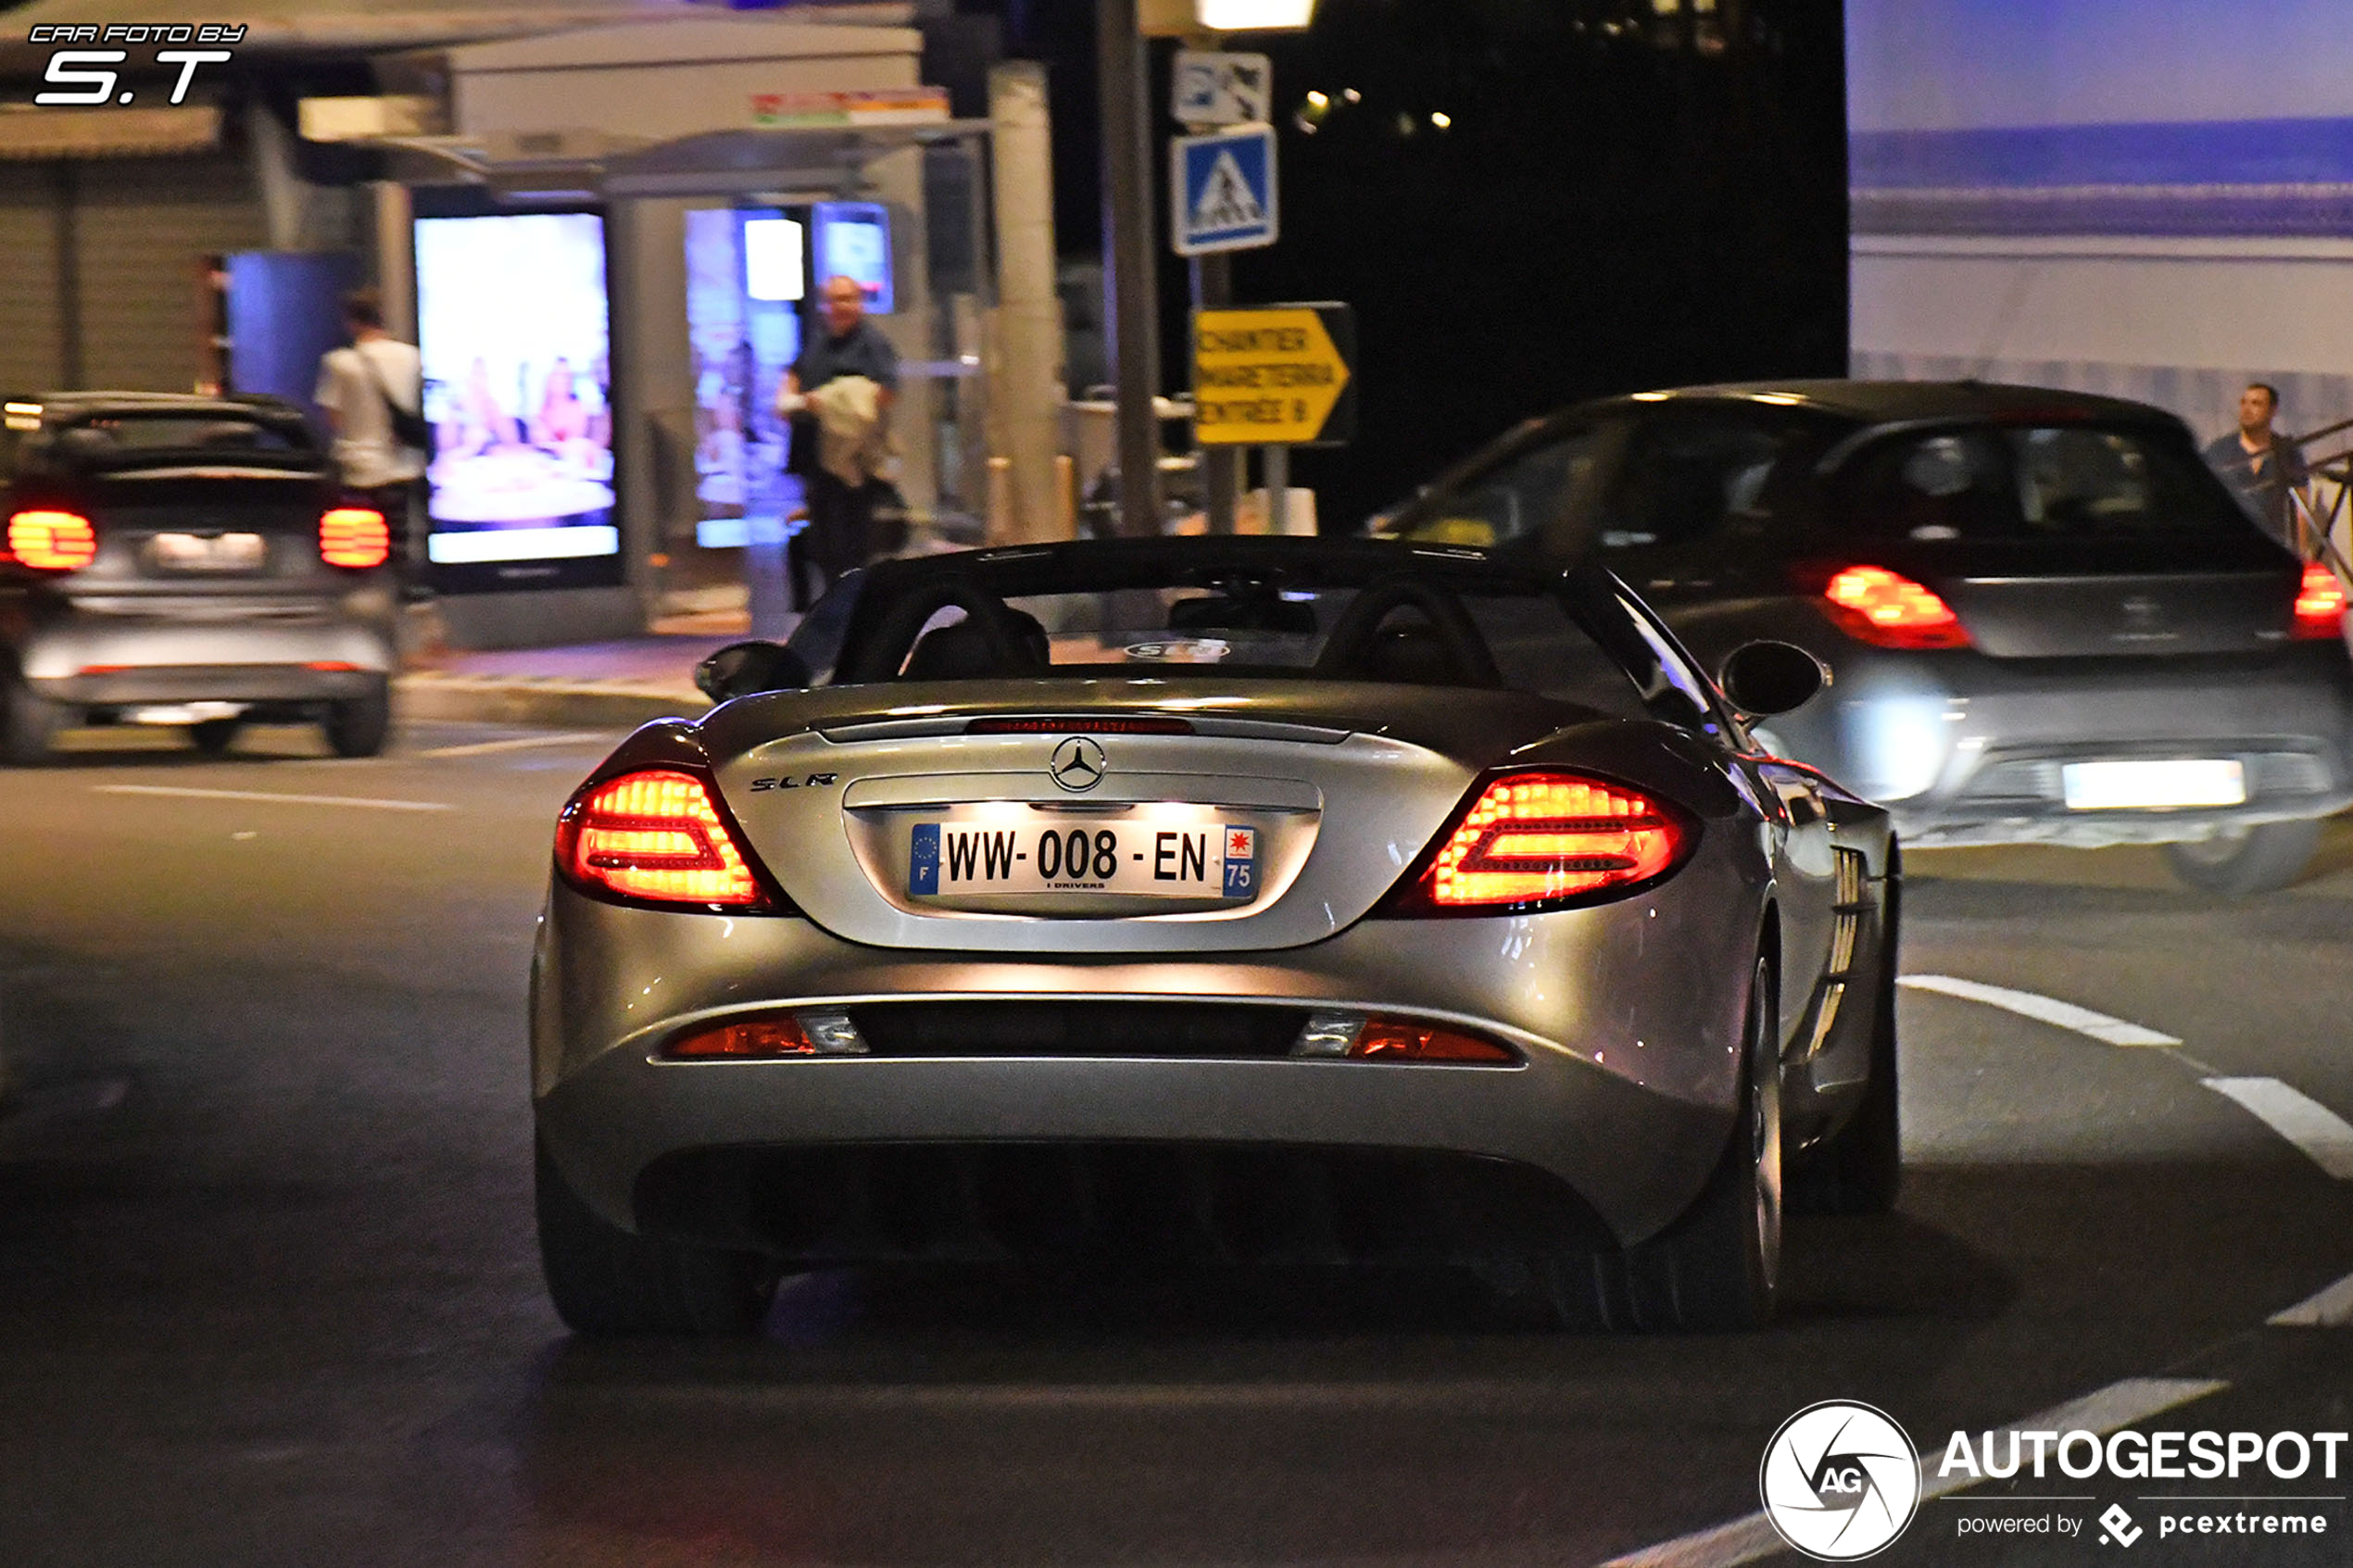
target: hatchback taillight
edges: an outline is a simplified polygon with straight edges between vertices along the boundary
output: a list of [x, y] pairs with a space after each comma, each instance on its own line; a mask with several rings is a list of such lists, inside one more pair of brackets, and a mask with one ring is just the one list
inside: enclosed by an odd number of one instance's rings
[[703, 778], [674, 769], [652, 769], [625, 774], [585, 787], [564, 809], [559, 822], [555, 857], [560, 873], [581, 890], [653, 903], [753, 910], [774, 907], [745, 850], [736, 841]]
[[2305, 566], [2297, 596], [2294, 604], [2293, 635], [2299, 639], [2334, 639], [2340, 635], [2347, 600], [2345, 585], [2326, 564], [2315, 561]]
[[371, 508], [340, 507], [323, 512], [319, 523], [319, 546], [321, 558], [329, 565], [353, 569], [370, 569], [383, 565], [389, 556], [389, 532], [384, 516]]
[[89, 520], [78, 514], [60, 510], [33, 509], [16, 512], [8, 520], [6, 533], [7, 554], [23, 566], [44, 571], [69, 571], [89, 565], [97, 553], [94, 528]]
[[1385, 907], [1383, 913], [1403, 916], [1520, 912], [1648, 884], [1680, 866], [1697, 839], [1682, 817], [1654, 799], [1624, 785], [1567, 772], [1533, 771], [1504, 775], [1489, 784], [1450, 825], [1421, 870]]
[[1833, 573], [1822, 590], [1824, 608], [1831, 620], [1852, 636], [1877, 646], [1911, 649], [1963, 647], [1970, 644], [1953, 609], [1933, 591], [1893, 571], [1873, 565], [1853, 565]]

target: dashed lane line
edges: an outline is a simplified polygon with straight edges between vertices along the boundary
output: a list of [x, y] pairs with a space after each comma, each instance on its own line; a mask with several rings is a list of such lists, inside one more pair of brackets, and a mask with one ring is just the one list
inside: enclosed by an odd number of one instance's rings
[[2172, 1047], [2183, 1044], [2180, 1039], [2140, 1025], [2040, 995], [1944, 975], [1917, 974], [1900, 976], [1898, 984], [1911, 988], [1939, 993], [1992, 1006], [2075, 1032], [2113, 1046]]
[[2347, 1275], [2302, 1301], [2269, 1317], [2267, 1324], [2276, 1327], [2336, 1328], [2353, 1326], [2353, 1275]]
[[[2081, 1399], [2023, 1419], [1995, 1432], [2089, 1431], [2105, 1436], [2228, 1388], [2228, 1383], [2207, 1379], [2133, 1378], [2117, 1382]], [[1762, 1512], [1610, 1560], [1603, 1568], [1730, 1568], [1790, 1550]], [[1964, 1471], [1946, 1476], [1932, 1474], [1943, 1449], [1921, 1454], [1922, 1501], [1943, 1498], [1982, 1483]]]
[[531, 748], [558, 746], [605, 741], [607, 737], [604, 732], [560, 732], [551, 734], [442, 746], [419, 750], [407, 755], [414, 758], [448, 759], [463, 758]]
[[2353, 1126], [2328, 1108], [2277, 1078], [2259, 1077], [2209, 1077], [2200, 1080], [2205, 1086], [2235, 1101], [2314, 1160], [2328, 1175], [2338, 1180], [2353, 1179]]
[[421, 812], [450, 811], [458, 809], [449, 803], [416, 800], [128, 784], [90, 785], [94, 793], [157, 797], [228, 800], [279, 804], [311, 805]]

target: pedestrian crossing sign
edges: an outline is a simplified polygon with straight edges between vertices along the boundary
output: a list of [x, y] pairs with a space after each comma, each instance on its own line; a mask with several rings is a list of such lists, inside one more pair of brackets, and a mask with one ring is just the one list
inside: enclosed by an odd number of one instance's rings
[[1187, 256], [1264, 246], [1275, 243], [1277, 230], [1274, 132], [1268, 124], [1240, 126], [1213, 134], [1175, 138], [1171, 144], [1172, 238], [1176, 253]]

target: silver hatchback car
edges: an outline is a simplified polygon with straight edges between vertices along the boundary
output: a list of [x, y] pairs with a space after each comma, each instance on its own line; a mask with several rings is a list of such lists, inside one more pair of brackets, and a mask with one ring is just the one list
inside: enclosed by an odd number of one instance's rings
[[179, 725], [205, 751], [225, 750], [243, 723], [267, 719], [317, 721], [339, 755], [373, 754], [386, 737], [397, 597], [386, 518], [339, 495], [331, 461], [296, 408], [276, 399], [80, 391], [6, 399], [0, 422], [0, 761], [20, 765], [40, 761], [58, 729], [89, 722]]
[[[1779, 1277], [1784, 1153], [1797, 1199], [1861, 1210], [1892, 1202], [1898, 1171], [1893, 991], [1898, 870], [1886, 815], [1808, 771], [1759, 755], [1736, 710], [1609, 572], [1507, 568], [1480, 553], [1349, 540], [1109, 541], [934, 557], [851, 574], [784, 647], [738, 644], [706, 665], [710, 716], [647, 726], [592, 773], [563, 811], [531, 986], [540, 1241], [553, 1302], [575, 1330], [610, 1333], [749, 1327], [784, 1269], [1122, 1249], [1261, 1261], [1392, 1261], [1502, 1268], [1569, 1318], [1654, 1326], [1753, 1325], [1770, 1312]], [[1799, 649], [1761, 643], [1728, 664], [1731, 703], [1755, 715], [1803, 702], [1820, 672]]]
[[1888, 807], [1908, 845], [2160, 843], [2179, 877], [2203, 889], [2245, 895], [2285, 885], [2314, 854], [2321, 819], [2353, 804], [2353, 667], [2342, 634], [2346, 589], [2322, 564], [2301, 562], [2257, 527], [2204, 464], [2180, 420], [2148, 406], [2083, 394], [1973, 383], [1800, 382], [1651, 392], [1579, 406], [1514, 430], [1371, 524], [1381, 534], [1547, 555], [1590, 550], [1635, 585], [1689, 646], [1710, 663], [1758, 637], [1786, 640], [1817, 654], [1835, 677], [1824, 697], [1772, 722], [1766, 742]]

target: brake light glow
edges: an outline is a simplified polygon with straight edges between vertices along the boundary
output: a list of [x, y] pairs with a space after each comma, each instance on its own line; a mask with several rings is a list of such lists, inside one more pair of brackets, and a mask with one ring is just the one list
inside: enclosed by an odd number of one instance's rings
[[1648, 882], [1679, 865], [1693, 841], [1692, 833], [1657, 803], [1633, 790], [1572, 773], [1535, 772], [1506, 776], [1489, 784], [1448, 833], [1399, 913], [1502, 912]]
[[321, 558], [328, 565], [353, 569], [368, 569], [383, 565], [389, 556], [389, 533], [384, 515], [371, 508], [342, 507], [326, 510], [319, 520], [319, 546]]
[[2332, 639], [2338, 636], [2348, 602], [2345, 585], [2326, 564], [2316, 561], [2305, 565], [2298, 596], [2295, 602], [2293, 635], [2299, 639]]
[[748, 1059], [816, 1055], [818, 1049], [797, 1020], [788, 1016], [730, 1022], [691, 1033], [669, 1043], [662, 1054], [686, 1060]]
[[7, 552], [19, 563], [36, 570], [67, 571], [87, 566], [95, 557], [96, 544], [94, 527], [88, 519], [69, 511], [34, 509], [16, 512], [9, 518], [7, 527]]
[[1877, 646], [1917, 649], [1969, 646], [1969, 639], [1951, 608], [1931, 590], [1900, 574], [1878, 566], [1855, 564], [1832, 575], [1822, 592], [1831, 619], [1852, 635]]
[[562, 874], [585, 888], [652, 902], [749, 909], [766, 902], [758, 880], [718, 811], [703, 780], [682, 771], [658, 769], [626, 774], [594, 785], [576, 797], [559, 820], [557, 862]]

